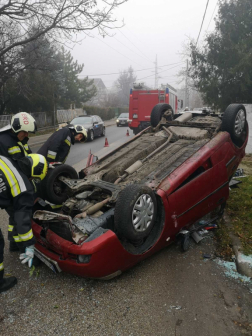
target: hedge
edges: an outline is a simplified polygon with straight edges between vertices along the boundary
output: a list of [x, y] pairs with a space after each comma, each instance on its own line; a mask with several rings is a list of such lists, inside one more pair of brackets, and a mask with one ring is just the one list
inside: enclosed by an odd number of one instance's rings
[[129, 111], [128, 107], [123, 107], [111, 108], [113, 107], [108, 108], [104, 108], [96, 106], [88, 106], [84, 105], [83, 108], [86, 111], [87, 115], [96, 115], [100, 116], [102, 120], [109, 120], [114, 118], [122, 113], [126, 113]]

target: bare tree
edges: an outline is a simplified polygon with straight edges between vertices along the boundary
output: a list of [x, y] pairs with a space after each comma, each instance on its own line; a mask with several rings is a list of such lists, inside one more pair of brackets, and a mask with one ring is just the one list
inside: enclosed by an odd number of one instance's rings
[[88, 35], [96, 28], [103, 37], [109, 34], [110, 29], [114, 29], [115, 25], [111, 25], [117, 20], [113, 17], [113, 10], [128, 0], [17, 0], [0, 0], [0, 85], [1, 95], [3, 95], [4, 89], [4, 85], [8, 79], [13, 77], [22, 70], [35, 66], [31, 63], [23, 63], [22, 58], [24, 55], [24, 47], [45, 36], [49, 42], [65, 43], [74, 43], [78, 42], [77, 37], [78, 33], [83, 32]]

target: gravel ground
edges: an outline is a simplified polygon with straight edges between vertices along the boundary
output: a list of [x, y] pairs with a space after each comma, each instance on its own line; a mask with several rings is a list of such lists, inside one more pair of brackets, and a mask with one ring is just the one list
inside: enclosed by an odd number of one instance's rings
[[[10, 291], [0, 294], [0, 335], [16, 336], [45, 335], [108, 335], [123, 336], [129, 335], [200, 336], [221, 336], [252, 335], [252, 293], [247, 284], [226, 277], [222, 268], [210, 259], [202, 259], [205, 253], [213, 255], [215, 248], [211, 234], [198, 245], [192, 242], [190, 250], [186, 253], [181, 253], [176, 245], [168, 247], [115, 279], [105, 282], [81, 278], [65, 273], [55, 275], [44, 265], [35, 269], [40, 271], [37, 277], [36, 272], [30, 277], [28, 268], [20, 263], [17, 253], [9, 253], [6, 245], [5, 252], [5, 272], [18, 277], [18, 284]], [[8, 220], [5, 212], [0, 210], [0, 225], [6, 237]]]

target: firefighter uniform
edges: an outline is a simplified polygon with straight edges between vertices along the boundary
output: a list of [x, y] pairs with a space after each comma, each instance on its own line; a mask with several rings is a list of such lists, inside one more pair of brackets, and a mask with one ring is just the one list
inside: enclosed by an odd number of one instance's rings
[[22, 142], [18, 140], [17, 133], [13, 133], [11, 129], [1, 132], [0, 132], [0, 155], [2, 155], [6, 157], [10, 157], [15, 160], [18, 160], [31, 153], [33, 152], [31, 150], [27, 143], [28, 139], [28, 138], [24, 139]]
[[43, 145], [37, 152], [39, 154], [43, 155], [49, 163], [52, 162], [60, 162], [64, 163], [65, 162], [70, 151], [71, 145], [75, 143], [75, 137], [73, 131], [67, 127], [60, 129], [53, 133]]
[[[12, 216], [12, 224], [9, 224], [8, 231], [12, 233], [13, 238], [19, 247], [21, 251], [27, 247], [35, 244], [35, 239], [31, 227], [32, 209], [34, 201], [34, 190], [32, 185], [28, 178], [19, 168], [18, 164], [15, 161], [0, 155], [0, 208], [7, 210], [8, 214]], [[0, 285], [3, 280], [4, 268], [3, 263], [4, 239], [0, 228]]]

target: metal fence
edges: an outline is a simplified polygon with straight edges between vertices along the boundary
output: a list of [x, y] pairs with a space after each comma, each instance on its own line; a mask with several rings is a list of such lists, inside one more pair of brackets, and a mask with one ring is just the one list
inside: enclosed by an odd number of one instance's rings
[[[57, 112], [56, 116], [57, 120], [54, 122], [57, 124], [67, 122], [80, 115], [86, 114], [86, 112], [82, 109], [76, 109], [72, 110], [57, 110]], [[43, 128], [51, 126], [53, 126], [53, 113], [40, 112], [36, 112], [34, 113], [30, 113], [34, 118], [36, 121], [38, 129], [39, 128]], [[0, 115], [0, 128], [1, 128], [9, 124], [11, 119], [13, 115]]]
[[73, 110], [57, 110], [57, 121], [59, 124], [62, 123], [66, 123], [66, 122], [70, 121], [76, 117], [80, 115], [86, 115], [86, 112], [82, 109], [75, 109]]

